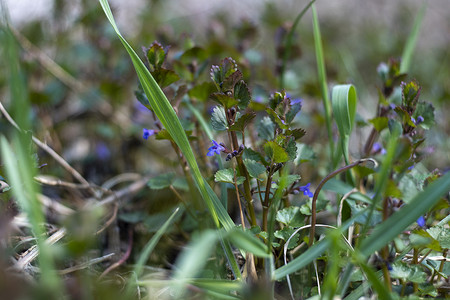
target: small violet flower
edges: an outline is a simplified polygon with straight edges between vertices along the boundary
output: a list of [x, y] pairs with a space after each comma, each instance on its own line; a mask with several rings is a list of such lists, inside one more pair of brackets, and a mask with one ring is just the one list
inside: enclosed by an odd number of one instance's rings
[[423, 228], [427, 227], [426, 226], [426, 221], [424, 217], [422, 216], [421, 216], [416, 220], [418, 221], [416, 221], [419, 226]]
[[386, 154], [386, 150], [383, 148], [381, 144], [377, 142], [373, 145], [372, 150], [375, 153], [381, 152], [379, 153], [382, 155]]
[[149, 137], [155, 134], [155, 130], [148, 130], [150, 129], [143, 128], [143, 137], [146, 141], [148, 138]]
[[294, 99], [290, 101], [290, 104], [293, 105], [298, 104], [302, 104], [303, 99], [299, 98], [295, 99]]
[[310, 184], [311, 183], [309, 183], [304, 186], [299, 187], [299, 190], [303, 192], [304, 195], [309, 197], [313, 197], [313, 193], [309, 190]]
[[220, 155], [220, 152], [226, 149], [218, 143], [216, 141], [212, 140], [213, 146], [211, 146], [208, 150], [207, 156], [214, 156], [212, 155], [216, 154]]

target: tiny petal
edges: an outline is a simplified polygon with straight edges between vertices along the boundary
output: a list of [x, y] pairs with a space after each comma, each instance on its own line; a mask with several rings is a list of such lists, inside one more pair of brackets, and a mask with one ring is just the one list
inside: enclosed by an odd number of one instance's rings
[[302, 104], [303, 99], [299, 98], [291, 100], [290, 104], [293, 105], [298, 104]]
[[417, 219], [417, 223], [420, 227], [425, 228], [426, 224], [426, 221], [424, 217], [422, 216], [421, 216]]
[[424, 122], [424, 118], [422, 116], [418, 116], [416, 123], [416, 125], [421, 123]]
[[143, 137], [146, 141], [148, 138], [149, 137], [155, 134], [155, 130], [148, 130], [150, 129], [143, 128]]
[[314, 196], [312, 192], [309, 189], [310, 183], [309, 183], [304, 186], [299, 187], [299, 190], [302, 191], [305, 196], [312, 197]]

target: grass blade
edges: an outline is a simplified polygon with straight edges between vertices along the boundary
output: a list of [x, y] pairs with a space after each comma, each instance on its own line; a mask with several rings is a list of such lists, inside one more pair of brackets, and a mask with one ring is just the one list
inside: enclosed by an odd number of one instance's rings
[[328, 91], [325, 64], [323, 53], [322, 42], [321, 34], [316, 10], [314, 4], [312, 5], [313, 21], [313, 28], [315, 48], [319, 81], [325, 113], [326, 125], [328, 134], [330, 153], [330, 157], [332, 157], [334, 152], [334, 146], [332, 128], [331, 124], [332, 124], [331, 118], [332, 118], [330, 101]]
[[356, 112], [357, 101], [356, 90], [353, 85], [338, 85], [333, 87], [332, 94], [332, 104], [334, 117], [339, 131], [340, 136], [341, 148], [346, 164], [349, 164], [349, 139], [352, 131], [355, 118]]
[[182, 152], [185, 158], [188, 163], [194, 179], [202, 197], [212, 216], [214, 223], [218, 228], [220, 223], [227, 229], [231, 229], [229, 225], [234, 224], [226, 211], [215, 194], [208, 191], [209, 186], [204, 180], [201, 174], [193, 152], [182, 126], [173, 108], [161, 90], [148, 70], [133, 49], [123, 37], [120, 32], [116, 24], [107, 0], [99, 0], [102, 7], [107, 17], [119, 38], [130, 56], [144, 91], [150, 102], [148, 106], [154, 111], [158, 118], [167, 130]]
[[438, 202], [443, 195], [449, 192], [450, 188], [450, 172], [444, 175], [444, 176], [430, 184], [425, 190], [415, 196], [411, 202], [403, 207], [389, 218], [374, 229], [372, 234], [362, 241], [360, 249], [361, 253], [367, 256], [380, 249], [406, 229], [410, 225], [416, 221], [419, 217], [423, 215], [433, 206]]
[[415, 48], [420, 31], [421, 25], [424, 15], [426, 11], [426, 3], [425, 0], [415, 19], [414, 24], [405, 46], [404, 50], [402, 54], [402, 58], [400, 66], [400, 72], [405, 73], [409, 72], [410, 65], [412, 60], [413, 53]]

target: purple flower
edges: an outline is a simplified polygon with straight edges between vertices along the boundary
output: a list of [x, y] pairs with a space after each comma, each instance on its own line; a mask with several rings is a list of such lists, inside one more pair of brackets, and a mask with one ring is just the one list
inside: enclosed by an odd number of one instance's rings
[[415, 167], [414, 164], [409, 167], [408, 166], [408, 170], [411, 170]]
[[309, 190], [310, 184], [311, 183], [309, 183], [304, 186], [300, 186], [299, 189], [299, 190], [303, 192], [304, 195], [309, 197], [313, 197], [313, 193]]
[[212, 155], [216, 154], [220, 155], [220, 152], [226, 149], [218, 143], [216, 141], [212, 140], [213, 146], [211, 146], [208, 150], [207, 156], [214, 156]]
[[99, 142], [96, 146], [96, 153], [98, 158], [102, 160], [106, 160], [110, 158], [111, 156], [111, 152], [107, 146], [104, 142]]
[[290, 104], [293, 105], [298, 104], [302, 104], [303, 99], [299, 98], [295, 99], [294, 99], [290, 101]]
[[422, 216], [421, 216], [416, 220], [418, 221], [416, 221], [419, 226], [423, 228], [427, 227], [426, 226], [426, 221], [424, 217]]
[[373, 145], [372, 150], [375, 153], [381, 152], [379, 153], [382, 155], [386, 154], [386, 150], [384, 149], [380, 143], [377, 142]]
[[418, 116], [416, 121], [412, 116], [411, 119], [415, 125], [417, 125], [423, 122], [424, 120], [425, 119], [421, 116]]
[[148, 130], [150, 129], [143, 128], [143, 137], [146, 141], [148, 138], [149, 137], [155, 134], [155, 130]]

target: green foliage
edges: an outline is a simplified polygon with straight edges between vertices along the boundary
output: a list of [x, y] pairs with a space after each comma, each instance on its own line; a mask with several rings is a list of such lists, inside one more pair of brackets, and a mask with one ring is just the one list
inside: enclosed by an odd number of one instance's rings
[[[449, 98], [443, 84], [446, 68], [425, 77], [417, 64], [409, 71], [425, 7], [420, 10], [403, 51], [402, 59], [393, 58], [377, 66], [378, 82], [372, 81], [375, 62], [357, 47], [349, 55], [347, 39], [342, 33], [347, 24], [322, 23], [311, 0], [293, 20], [291, 11], [280, 12], [276, 4], [267, 4], [261, 18], [237, 23], [225, 14], [216, 14], [200, 46], [183, 19], [171, 19], [160, 4], [141, 10], [146, 22], [127, 31], [139, 44], [158, 38], [138, 56], [119, 31], [107, 0], [99, 0], [108, 22], [97, 5], [82, 2], [80, 16], [73, 23], [81, 39], [70, 37], [71, 28], [59, 25], [69, 8], [64, 1], [55, 1], [55, 14], [48, 23], [58, 25], [55, 32], [37, 22], [35, 28], [22, 28], [24, 35], [0, 24], [4, 72], [0, 75], [0, 83], [12, 89], [2, 97], [2, 124], [0, 175], [0, 205], [5, 243], [0, 262], [0, 285], [7, 287], [25, 269], [41, 288], [24, 283], [39, 298], [79, 297], [102, 298], [103, 289], [123, 299], [157, 297], [166, 298], [251, 299], [288, 297], [305, 299], [330, 298], [358, 299], [362, 297], [388, 299], [443, 296], [442, 284], [449, 276], [449, 264], [435, 260], [449, 250], [448, 207], [449, 173], [438, 169], [446, 166], [446, 128], [439, 121], [446, 112], [441, 99]], [[334, 86], [329, 102], [328, 82], [343, 82], [347, 77], [355, 83]], [[312, 7], [312, 28], [298, 25]], [[376, 54], [378, 31], [367, 36], [370, 47]], [[382, 56], [396, 55], [398, 43], [393, 41]], [[60, 54], [47, 59], [40, 49], [57, 49]], [[14, 131], [7, 110], [23, 130]], [[62, 272], [70, 285], [62, 285], [55, 270]], [[33, 140], [51, 156], [44, 155], [32, 145]], [[129, 90], [135, 90], [136, 100], [129, 97]], [[65, 160], [48, 146], [64, 153]], [[329, 24], [333, 24], [334, 32], [330, 40]], [[98, 253], [113, 253], [109, 256], [96, 257]], [[2, 269], [14, 274], [3, 277]], [[309, 63], [315, 54], [317, 66]], [[46, 143], [40, 143], [35, 136], [45, 138]]]

